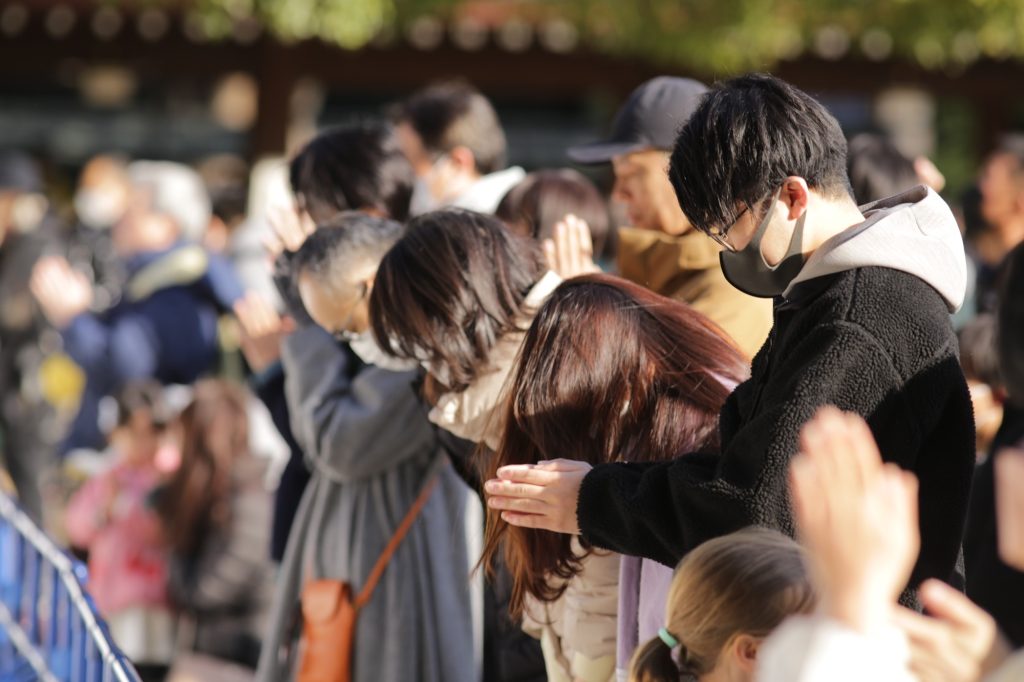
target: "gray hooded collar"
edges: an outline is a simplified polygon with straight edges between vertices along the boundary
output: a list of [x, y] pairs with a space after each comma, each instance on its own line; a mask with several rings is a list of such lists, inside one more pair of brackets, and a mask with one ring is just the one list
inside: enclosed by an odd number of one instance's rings
[[790, 284], [782, 296], [789, 298], [795, 287], [810, 280], [863, 267], [884, 267], [899, 270], [915, 276], [929, 284], [942, 296], [951, 312], [958, 310], [964, 301], [967, 275], [965, 250], [959, 227], [949, 207], [939, 195], [922, 185], [897, 195], [861, 207], [865, 220], [830, 238], [810, 256], [797, 277]]

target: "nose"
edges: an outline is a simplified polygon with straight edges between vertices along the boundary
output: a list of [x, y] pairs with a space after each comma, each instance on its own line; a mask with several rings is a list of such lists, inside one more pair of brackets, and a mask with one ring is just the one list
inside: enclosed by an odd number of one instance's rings
[[612, 200], [624, 204], [629, 204], [631, 199], [627, 189], [624, 183], [618, 180], [616, 180], [613, 185], [611, 195]]

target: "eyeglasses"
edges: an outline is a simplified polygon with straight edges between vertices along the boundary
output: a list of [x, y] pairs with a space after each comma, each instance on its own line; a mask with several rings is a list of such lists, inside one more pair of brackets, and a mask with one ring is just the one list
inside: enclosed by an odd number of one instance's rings
[[746, 205], [734, 218], [729, 228], [724, 229], [717, 226], [710, 228], [705, 234], [725, 249], [731, 252], [737, 251], [727, 240], [728, 230], [741, 219], [744, 214], [750, 210], [750, 206]]
[[337, 341], [345, 343], [351, 343], [359, 338], [359, 334], [346, 329], [339, 329], [332, 332], [332, 335]]

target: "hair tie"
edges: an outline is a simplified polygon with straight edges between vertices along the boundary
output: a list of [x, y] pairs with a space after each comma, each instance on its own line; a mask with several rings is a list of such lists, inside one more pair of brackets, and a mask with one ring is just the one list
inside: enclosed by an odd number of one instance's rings
[[658, 630], [658, 635], [662, 642], [671, 649], [677, 648], [680, 644], [678, 640], [664, 627], [663, 627]]

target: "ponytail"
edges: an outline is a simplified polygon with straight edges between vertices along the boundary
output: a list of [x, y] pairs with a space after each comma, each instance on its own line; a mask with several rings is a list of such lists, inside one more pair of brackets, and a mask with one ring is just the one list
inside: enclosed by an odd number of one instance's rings
[[630, 667], [629, 682], [678, 682], [681, 678], [681, 670], [674, 660], [671, 649], [660, 637], [655, 637], [637, 650], [631, 660]]

